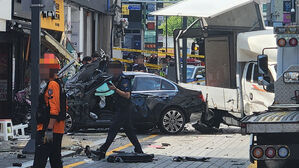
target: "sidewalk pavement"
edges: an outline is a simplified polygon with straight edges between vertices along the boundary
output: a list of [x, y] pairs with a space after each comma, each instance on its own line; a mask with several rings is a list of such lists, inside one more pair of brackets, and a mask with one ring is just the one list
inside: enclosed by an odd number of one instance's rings
[[[96, 147], [104, 143], [106, 138], [106, 133], [100, 133], [92, 132], [90, 133], [82, 133], [70, 134], [66, 134], [63, 136], [62, 149], [62, 157], [66, 157], [74, 155], [78, 152], [81, 152], [85, 147], [87, 145], [94, 147]], [[26, 158], [17, 158], [17, 154], [22, 154], [22, 150], [26, 144], [27, 144], [28, 140], [16, 140], [12, 141], [4, 141], [0, 142], [0, 159], [1, 167], [6, 167], [13, 168], [13, 163], [22, 163], [22, 167], [26, 168], [32, 166], [33, 162], [34, 155], [30, 154], [25, 154]], [[119, 138], [122, 136], [118, 136], [115, 138]]]

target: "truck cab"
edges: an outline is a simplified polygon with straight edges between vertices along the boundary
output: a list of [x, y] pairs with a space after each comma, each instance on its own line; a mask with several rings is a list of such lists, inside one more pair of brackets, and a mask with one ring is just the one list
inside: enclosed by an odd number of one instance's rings
[[[266, 90], [265, 90], [263, 85], [258, 82], [259, 73], [258, 72], [258, 66], [256, 61], [252, 61], [247, 63], [246, 64], [243, 71], [242, 80], [242, 88], [244, 107], [244, 114], [247, 116], [253, 114], [253, 112], [256, 112], [263, 111], [267, 110], [269, 106], [273, 104], [274, 100], [274, 89]], [[270, 81], [273, 85], [276, 78], [276, 63], [270, 63], [268, 66], [269, 75]]]

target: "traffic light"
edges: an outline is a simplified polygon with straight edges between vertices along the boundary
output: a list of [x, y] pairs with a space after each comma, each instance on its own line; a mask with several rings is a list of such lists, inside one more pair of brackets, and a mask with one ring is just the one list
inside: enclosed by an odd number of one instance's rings
[[195, 42], [193, 42], [191, 46], [191, 54], [196, 55], [198, 55], [200, 50], [199, 45]]

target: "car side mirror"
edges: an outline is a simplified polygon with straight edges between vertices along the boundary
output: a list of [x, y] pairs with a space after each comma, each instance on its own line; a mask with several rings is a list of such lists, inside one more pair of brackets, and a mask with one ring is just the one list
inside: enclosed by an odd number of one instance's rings
[[201, 75], [196, 75], [196, 79], [202, 79], [204, 77]]
[[267, 75], [268, 73], [268, 56], [266, 55], [258, 55], [257, 57], [258, 73], [261, 75]]

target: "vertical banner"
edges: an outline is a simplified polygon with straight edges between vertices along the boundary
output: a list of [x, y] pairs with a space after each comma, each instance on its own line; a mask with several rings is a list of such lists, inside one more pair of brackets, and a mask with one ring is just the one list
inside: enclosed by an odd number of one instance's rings
[[56, 11], [55, 16], [56, 17], [43, 17], [43, 15], [41, 15], [41, 28], [57, 31], [59, 31], [63, 32], [64, 30], [64, 1], [62, 0], [55, 0]]

